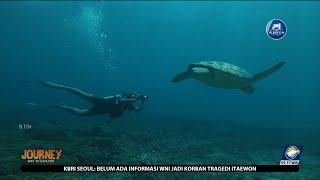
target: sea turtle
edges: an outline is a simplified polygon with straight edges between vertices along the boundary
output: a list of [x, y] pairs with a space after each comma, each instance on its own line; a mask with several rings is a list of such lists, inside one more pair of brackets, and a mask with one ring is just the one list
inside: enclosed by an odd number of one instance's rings
[[276, 64], [270, 68], [262, 72], [258, 73], [253, 76], [251, 76], [248, 72], [241, 68], [235, 65], [223, 62], [213, 61], [201, 61], [201, 62], [189, 64], [187, 71], [176, 75], [172, 80], [173, 83], [179, 82], [188, 78], [194, 78], [210, 86], [219, 88], [236, 89], [240, 89], [246, 93], [251, 95], [254, 91], [252, 84], [257, 81], [265, 78], [280, 69], [285, 63], [284, 61], [280, 62]]

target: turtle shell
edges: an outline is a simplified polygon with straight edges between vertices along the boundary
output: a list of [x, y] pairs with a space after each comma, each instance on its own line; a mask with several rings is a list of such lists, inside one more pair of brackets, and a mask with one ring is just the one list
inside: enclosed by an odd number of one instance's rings
[[251, 76], [248, 72], [243, 69], [239, 67], [228, 63], [216, 61], [202, 61], [200, 62], [193, 65], [195, 65], [197, 64], [209, 67], [210, 68], [212, 68], [216, 70], [219, 70], [223, 72], [229, 73], [233, 75], [242, 77], [247, 78], [251, 78]]

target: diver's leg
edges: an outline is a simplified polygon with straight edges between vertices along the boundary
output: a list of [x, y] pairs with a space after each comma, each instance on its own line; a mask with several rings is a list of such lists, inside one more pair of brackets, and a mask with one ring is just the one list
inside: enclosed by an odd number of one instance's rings
[[75, 88], [62, 85], [50, 82], [44, 82], [41, 84], [43, 87], [47, 87], [52, 88], [65, 90], [80, 97], [89, 101], [92, 102], [92, 101], [94, 97], [93, 95], [80, 90], [80, 89]]
[[94, 115], [94, 113], [89, 109], [80, 109], [73, 107], [71, 107], [63, 105], [56, 105], [52, 106], [49, 106], [49, 108], [60, 109], [64, 110], [78, 116], [87, 116]]

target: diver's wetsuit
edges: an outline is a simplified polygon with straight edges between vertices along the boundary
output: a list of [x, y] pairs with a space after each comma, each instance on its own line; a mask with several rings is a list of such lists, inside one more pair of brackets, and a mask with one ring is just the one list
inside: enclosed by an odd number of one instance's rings
[[[72, 113], [73, 114], [81, 116], [88, 116], [100, 114], [104, 114], [109, 113], [111, 118], [119, 117], [123, 114], [124, 110], [137, 110], [135, 111], [141, 110], [142, 106], [147, 98], [146, 96], [142, 96], [135, 93], [128, 94], [128, 97], [123, 95], [117, 95], [106, 97], [96, 97], [91, 94], [87, 93], [75, 88], [57, 84], [49, 82], [44, 82], [41, 86], [52, 88], [65, 90], [82, 98], [88, 101], [93, 104], [93, 107], [89, 109], [80, 109], [63, 105], [59, 105], [49, 106], [52, 108], [62, 109]], [[140, 107], [136, 107], [132, 104], [137, 101], [141, 101]]]

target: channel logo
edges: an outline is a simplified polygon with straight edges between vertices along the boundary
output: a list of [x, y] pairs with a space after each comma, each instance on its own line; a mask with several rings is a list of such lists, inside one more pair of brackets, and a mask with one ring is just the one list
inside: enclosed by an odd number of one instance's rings
[[266, 32], [269, 37], [274, 40], [278, 40], [282, 39], [286, 35], [287, 29], [286, 24], [280, 19], [272, 19], [272, 20], [268, 22], [266, 28]]
[[302, 145], [286, 145], [284, 151], [282, 158], [280, 162], [280, 165], [299, 165], [299, 161], [302, 153], [303, 152], [303, 148]]

